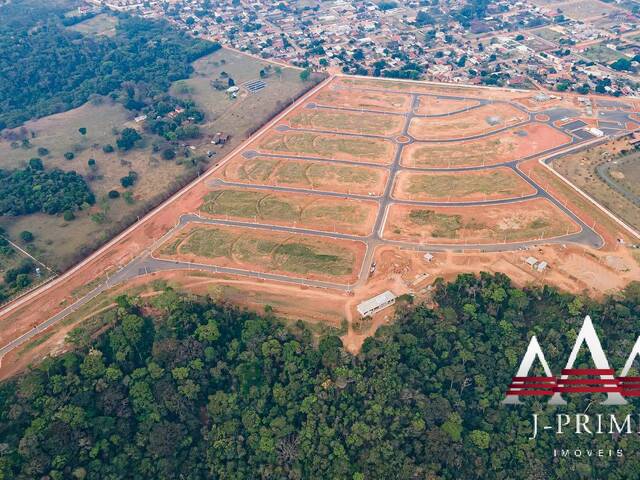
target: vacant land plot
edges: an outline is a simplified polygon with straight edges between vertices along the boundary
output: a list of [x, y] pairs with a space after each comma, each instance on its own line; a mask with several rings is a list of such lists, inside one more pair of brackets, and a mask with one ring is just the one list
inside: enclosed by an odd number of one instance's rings
[[608, 48], [604, 43], [599, 44], [587, 47], [582, 53], [586, 57], [593, 61], [608, 64], [613, 62], [622, 57], [623, 57], [623, 54], [613, 49]]
[[550, 47], [550, 43], [534, 35], [530, 34], [526, 36], [525, 40], [521, 41], [524, 45], [537, 52], [544, 50]]
[[307, 235], [292, 234], [247, 228], [190, 224], [156, 252], [157, 256], [185, 261], [263, 272], [275, 273], [340, 282], [350, 282], [356, 279], [365, 249], [365, 245], [359, 242]]
[[393, 196], [398, 199], [425, 201], [438, 201], [455, 202], [513, 198], [534, 194], [535, 189], [509, 168], [504, 167], [488, 170], [449, 173], [445, 172], [436, 172], [422, 173], [403, 171], [397, 175]]
[[416, 143], [406, 146], [403, 150], [401, 162], [403, 166], [426, 168], [452, 168], [499, 164], [535, 155], [570, 142], [571, 138], [558, 130], [545, 124], [531, 123], [526, 125], [475, 140], [434, 144], [424, 144]]
[[316, 109], [301, 108], [286, 118], [286, 122], [293, 128], [312, 129], [329, 131], [372, 135], [391, 136], [401, 133], [405, 120], [403, 116], [387, 114], [352, 112], [347, 112], [338, 110]]
[[216, 189], [206, 196], [199, 210], [210, 217], [239, 219], [290, 226], [294, 224], [300, 227], [362, 235], [370, 233], [377, 209], [377, 204], [373, 202], [305, 194], [284, 193], [246, 189]]
[[77, 31], [86, 35], [103, 35], [111, 37], [115, 36], [118, 19], [108, 14], [103, 13], [74, 25], [68, 28]]
[[340, 160], [361, 161], [371, 163], [387, 164], [391, 163], [395, 146], [390, 141], [383, 139], [354, 137], [306, 132], [289, 132], [279, 133], [274, 131], [264, 136], [253, 146], [256, 150], [267, 153], [307, 156]]
[[[595, 199], [602, 205], [634, 227], [640, 229], [640, 206], [633, 202], [633, 197], [628, 198], [607, 183], [595, 170], [600, 166], [607, 166], [611, 180], [628, 190], [638, 195], [639, 186], [638, 155], [621, 156], [621, 150], [632, 151], [632, 147], [626, 139], [621, 139], [573, 154], [561, 157], [553, 161], [553, 166], [558, 172]], [[627, 158], [632, 161], [627, 162]]]
[[[337, 77], [332, 84], [339, 88], [341, 87], [374, 89], [382, 91], [396, 91], [400, 93], [406, 92], [432, 94], [441, 94], [445, 96], [459, 96], [498, 100], [505, 100], [514, 99], [529, 95], [529, 92], [511, 89], [489, 88], [473, 87], [458, 85], [433, 83], [414, 81], [403, 81], [384, 79], [360, 78], [353, 78]], [[347, 95], [351, 92], [344, 92]]]
[[239, 155], [225, 165], [223, 172], [224, 179], [229, 181], [254, 184], [275, 185], [314, 189], [344, 193], [372, 194], [377, 195], [382, 194], [387, 176], [387, 169], [350, 165], [341, 165], [318, 161], [287, 159], [261, 156], [247, 159]]
[[536, 112], [553, 108], [566, 106], [568, 108], [572, 108], [576, 106], [574, 103], [575, 99], [563, 97], [547, 95], [541, 96], [540, 94], [537, 94], [515, 100], [515, 102], [523, 106], [529, 111]]
[[556, 44], [563, 38], [567, 35], [561, 27], [551, 28], [546, 27], [541, 29], [533, 31], [533, 33], [543, 39]]
[[623, 156], [616, 165], [609, 168], [609, 175], [614, 178], [616, 182], [631, 192], [640, 199], [640, 152], [636, 151], [633, 153]]
[[416, 113], [422, 115], [440, 115], [452, 113], [472, 107], [480, 105], [480, 102], [476, 100], [456, 99], [452, 98], [440, 97], [421, 96], [419, 99], [419, 104]]
[[560, 10], [564, 15], [573, 19], [583, 21], [581, 20], [593, 19], [605, 16], [617, 10], [606, 3], [601, 2], [597, 0], [574, 0], [554, 5], [554, 7]]
[[349, 92], [330, 90], [323, 89], [309, 100], [321, 105], [381, 111], [403, 113], [409, 110], [412, 99], [410, 95], [392, 93], [388, 92], [374, 92], [354, 90]]
[[466, 112], [443, 117], [427, 118], [422, 117], [412, 119], [409, 132], [413, 137], [419, 140], [439, 140], [456, 139], [485, 134], [519, 123], [527, 119], [528, 115], [513, 106], [502, 103], [486, 105]]
[[579, 227], [551, 203], [541, 198], [500, 205], [473, 207], [416, 207], [396, 204], [391, 206], [384, 234], [386, 239], [420, 242], [468, 244], [501, 243], [551, 238], [579, 231]]

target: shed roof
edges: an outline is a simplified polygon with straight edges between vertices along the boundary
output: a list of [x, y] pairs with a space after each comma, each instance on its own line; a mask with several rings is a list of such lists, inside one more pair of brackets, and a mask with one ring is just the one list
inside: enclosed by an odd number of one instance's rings
[[362, 315], [366, 315], [370, 311], [395, 300], [396, 296], [390, 291], [386, 291], [370, 299], [364, 301], [360, 303], [357, 307], [358, 312]]

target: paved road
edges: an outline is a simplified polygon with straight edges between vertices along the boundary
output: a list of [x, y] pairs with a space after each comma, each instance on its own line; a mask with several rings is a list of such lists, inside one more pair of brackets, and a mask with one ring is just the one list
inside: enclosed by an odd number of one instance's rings
[[[258, 152], [250, 150], [244, 152], [245, 159], [260, 156], [344, 165], [364, 166], [388, 170], [388, 176], [383, 193], [376, 196], [340, 193], [311, 189], [229, 182], [219, 179], [206, 180], [209, 186], [214, 187], [218, 185], [278, 192], [312, 193], [316, 195], [374, 201], [380, 203], [372, 232], [365, 236], [323, 231], [295, 226], [272, 225], [264, 223], [204, 218], [196, 214], [183, 215], [174, 228], [161, 237], [141, 255], [122, 268], [83, 297], [40, 325], [0, 348], [0, 357], [82, 307], [110, 288], [139, 276], [159, 271], [193, 269], [307, 286], [348, 291], [363, 285], [367, 280], [376, 247], [382, 245], [394, 245], [405, 249], [419, 251], [475, 250], [496, 252], [522, 249], [545, 243], [575, 243], [597, 248], [602, 246], [603, 240], [596, 232], [521, 170], [519, 164], [531, 158], [552, 154], [560, 155], [564, 151], [582, 143], [592, 143], [576, 136], [571, 132], [555, 126], [554, 122], [561, 118], [577, 116], [580, 111], [567, 109], [555, 109], [539, 112], [549, 116], [548, 125], [571, 135], [572, 142], [525, 158], [493, 165], [452, 168], [429, 168], [403, 167], [400, 163], [404, 146], [413, 143], [445, 143], [484, 138], [531, 122], [533, 115], [517, 103], [483, 100], [477, 105], [442, 115], [419, 115], [415, 113], [422, 98], [432, 97], [479, 101], [479, 99], [462, 95], [450, 96], [410, 91], [383, 90], [372, 88], [362, 88], [359, 90], [392, 92], [411, 95], [412, 100], [409, 112], [395, 113], [364, 109], [352, 109], [313, 104], [312, 108], [330, 109], [391, 114], [404, 116], [405, 120], [400, 135], [408, 137], [410, 142], [398, 142], [396, 136], [373, 135], [298, 128], [293, 129], [275, 120], [270, 124], [280, 131], [290, 130], [365, 138], [385, 139], [395, 144], [395, 152], [390, 164], [333, 159], [309, 156], [285, 155]], [[472, 171], [493, 168], [498, 166], [509, 168], [535, 189], [535, 193], [521, 198], [467, 202], [455, 202], [459, 206], [471, 206], [509, 204], [533, 198], [544, 198], [556, 205], [580, 227], [579, 232], [550, 239], [541, 239], [511, 243], [479, 244], [418, 244], [407, 242], [387, 240], [382, 235], [390, 206], [394, 204], [407, 204], [419, 206], [435, 206], [452, 205], [446, 202], [422, 202], [393, 199], [392, 194], [397, 173], [401, 170], [422, 171]], [[299, 277], [155, 258], [152, 253], [173, 234], [190, 223], [235, 226], [364, 242], [367, 247], [357, 280], [354, 284], [350, 285]], [[492, 103], [507, 103], [528, 114], [528, 120], [469, 137], [443, 140], [421, 141], [412, 137], [408, 132], [412, 118], [443, 117], [462, 113]], [[627, 111], [615, 109], [602, 112], [601, 120], [624, 124], [631, 119]], [[231, 159], [230, 154], [222, 163]]]

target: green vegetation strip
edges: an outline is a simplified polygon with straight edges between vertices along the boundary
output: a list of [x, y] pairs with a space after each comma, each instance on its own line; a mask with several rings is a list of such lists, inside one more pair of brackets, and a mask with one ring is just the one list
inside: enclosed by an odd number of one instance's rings
[[336, 245], [325, 245], [320, 241], [274, 234], [266, 238], [255, 237], [248, 233], [234, 233], [225, 230], [213, 228], [201, 228], [192, 231], [178, 249], [178, 253], [195, 255], [207, 258], [223, 258], [256, 264], [269, 269], [276, 269], [298, 274], [319, 273], [336, 276], [347, 275], [351, 273], [355, 259], [353, 253], [347, 249]]
[[340, 154], [374, 162], [380, 162], [388, 159], [391, 151], [391, 144], [381, 139], [371, 139], [325, 135], [306, 132], [292, 132], [285, 134], [276, 134], [261, 143], [257, 148], [280, 153], [289, 153], [302, 155], [341, 159]]
[[250, 219], [255, 218], [280, 221], [319, 221], [331, 224], [349, 224], [354, 225], [365, 221], [367, 217], [366, 211], [358, 205], [315, 202], [305, 199], [297, 201], [275, 196], [268, 193], [244, 190], [219, 190], [207, 194], [200, 209], [204, 212], [213, 215], [225, 215]]
[[430, 197], [464, 197], [476, 194], [495, 195], [511, 195], [517, 192], [522, 186], [522, 181], [510, 171], [495, 171], [495, 172], [476, 174], [472, 173], [460, 174], [438, 174], [410, 175], [408, 192], [417, 196], [424, 194]]

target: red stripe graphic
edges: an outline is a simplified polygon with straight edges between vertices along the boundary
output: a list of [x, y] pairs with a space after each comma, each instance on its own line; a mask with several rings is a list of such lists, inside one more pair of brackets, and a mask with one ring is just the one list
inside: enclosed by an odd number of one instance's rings
[[564, 385], [596, 385], [601, 384], [614, 385], [614, 386], [619, 384], [619, 379], [613, 378], [615, 379], [559, 379], [557, 384]]
[[562, 375], [614, 375], [614, 369], [562, 369]]
[[[623, 377], [607, 379], [599, 378], [571, 378], [532, 376], [530, 377], [513, 377], [507, 391], [507, 395], [526, 396], [547, 396], [556, 393], [620, 393], [624, 396], [640, 397], [640, 377]], [[614, 369], [564, 369], [561, 376], [589, 376], [613, 376]]]

